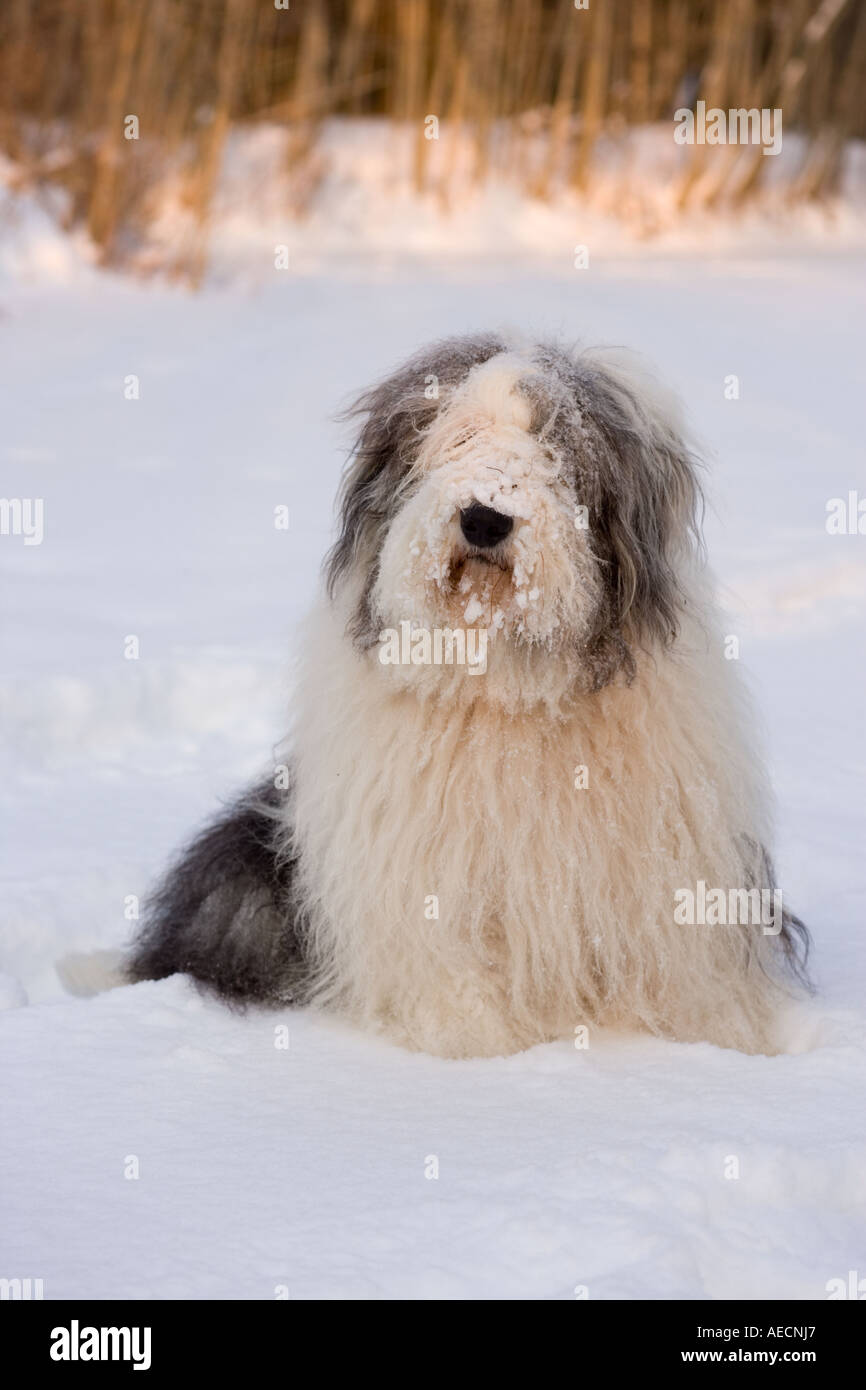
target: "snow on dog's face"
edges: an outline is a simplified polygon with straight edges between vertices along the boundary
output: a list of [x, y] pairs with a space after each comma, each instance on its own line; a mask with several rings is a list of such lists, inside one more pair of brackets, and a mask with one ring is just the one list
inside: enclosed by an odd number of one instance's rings
[[384, 536], [371, 598], [371, 609], [388, 625], [407, 618], [416, 626], [484, 627], [495, 637], [547, 643], [588, 640], [599, 602], [600, 579], [583, 530], [579, 531], [574, 481], [567, 463], [532, 432], [533, 407], [526, 390], [536, 369], [524, 358], [504, 352], [473, 368], [426, 430], [401, 488], [403, 503]]
[[678, 432], [672, 404], [618, 361], [596, 353], [575, 354], [555, 346], [510, 347], [493, 336], [452, 340], [416, 357], [353, 407], [367, 418], [342, 490], [342, 533], [329, 558], [327, 572], [331, 595], [346, 587], [351, 605], [350, 634], [362, 650], [377, 644], [383, 630], [483, 629], [500, 652], [504, 645], [524, 660], [528, 651], [565, 657], [572, 680], [584, 688], [599, 689], [620, 671], [633, 675], [635, 644], [674, 639], [680, 602], [676, 571], [691, 549], [697, 492], [692, 465]]

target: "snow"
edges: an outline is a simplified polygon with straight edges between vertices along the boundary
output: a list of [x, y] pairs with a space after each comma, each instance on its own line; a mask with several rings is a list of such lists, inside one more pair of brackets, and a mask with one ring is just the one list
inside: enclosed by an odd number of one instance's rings
[[[241, 280], [217, 276], [198, 296], [154, 281], [144, 285], [55, 258], [2, 290], [4, 495], [45, 498], [44, 543], [2, 536], [5, 863], [0, 949], [3, 1073], [0, 1094], [0, 1275], [44, 1279], [46, 1297], [541, 1298], [825, 1298], [827, 1280], [866, 1273], [866, 1048], [864, 892], [857, 868], [864, 843], [862, 696], [866, 538], [826, 533], [826, 502], [862, 485], [864, 255], [846, 245], [756, 255], [748, 239], [726, 256], [595, 249], [588, 271], [571, 269], [572, 228], [553, 254], [427, 255], [360, 262], [340, 253], [278, 273], [265, 226]], [[707, 540], [763, 715], [779, 804], [778, 865], [785, 896], [814, 927], [817, 999], [789, 1008], [790, 1053], [770, 1059], [628, 1035], [591, 1035], [586, 1050], [567, 1039], [505, 1060], [449, 1062], [403, 1052], [330, 1019], [297, 1012], [232, 1014], [178, 978], [76, 1000], [64, 994], [53, 963], [66, 952], [120, 945], [131, 927], [123, 915], [185, 833], [264, 765], [283, 734], [297, 624], [314, 593], [347, 436], [331, 417], [347, 396], [428, 338], [465, 329], [512, 326], [642, 349], [683, 395], [696, 430], [712, 448]], [[140, 377], [140, 400], [123, 398], [128, 375]], [[724, 399], [725, 377], [739, 376], [740, 399]], [[289, 506], [289, 530], [273, 525], [278, 506]], [[128, 637], [139, 638], [139, 659], [124, 658]]]
[[[321, 1018], [287, 1015], [290, 1048], [277, 1049], [272, 1015], [232, 1018], [177, 979], [102, 996], [97, 1001], [21, 1010], [14, 1035], [17, 1082], [7, 1107], [7, 1127], [15, 1137], [15, 1172], [3, 1182], [8, 1213], [3, 1267], [42, 1272], [47, 1296], [270, 1298], [284, 1285], [292, 1298], [573, 1298], [578, 1285], [601, 1297], [821, 1297], [825, 1278], [845, 1275], [862, 1250], [851, 1217], [862, 1197], [862, 1122], [854, 1120], [863, 1035], [840, 1027], [819, 1052], [755, 1062], [704, 1045], [681, 1048], [647, 1039], [598, 1039], [584, 1052], [563, 1043], [500, 1061], [445, 1063], [400, 1051]], [[740, 1158], [740, 1179], [723, 1177], [729, 1155]], [[124, 1179], [124, 1163], [139, 1157], [139, 1179]]]
[[[272, 280], [277, 255], [293, 275], [322, 272], [339, 279], [361, 266], [367, 276], [422, 275], [430, 259], [471, 266], [472, 274], [531, 260], [561, 276], [583, 260], [594, 266], [599, 255], [644, 263], [672, 258], [740, 257], [743, 252], [791, 256], [831, 250], [862, 253], [866, 247], [866, 142], [848, 142], [837, 195], [827, 200], [792, 203], [789, 192], [807, 157], [801, 137], [787, 132], [779, 155], [766, 160], [757, 194], [736, 218], [700, 205], [701, 181], [684, 211], [679, 191], [696, 151], [674, 142], [674, 121], [624, 130], [597, 143], [591, 189], [580, 193], [557, 171], [551, 198], [535, 197], [528, 189], [545, 168], [549, 149], [542, 121], [526, 131], [514, 149], [504, 128], [493, 131], [492, 164], [486, 179], [477, 179], [477, 147], [471, 131], [441, 124], [438, 140], [425, 142], [426, 184], [420, 193], [413, 182], [417, 128], [379, 119], [329, 119], [321, 122], [310, 166], [298, 168], [283, 125], [263, 123], [241, 128], [228, 138], [207, 239], [211, 283], [260, 285]], [[69, 235], [58, 228], [69, 208], [60, 189], [29, 191], [25, 179], [0, 155], [0, 278], [42, 283], [92, 280], [97, 256], [82, 231]], [[150, 274], [195, 262], [202, 238], [181, 168], [169, 166], [148, 200], [153, 215], [134, 246], [135, 265]], [[4, 184], [15, 192], [3, 199]]]

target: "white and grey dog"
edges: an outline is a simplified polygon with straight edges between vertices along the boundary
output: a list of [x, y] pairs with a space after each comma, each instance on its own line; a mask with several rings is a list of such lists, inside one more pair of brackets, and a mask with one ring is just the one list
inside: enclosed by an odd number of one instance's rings
[[341, 533], [326, 562], [327, 599], [312, 617], [298, 694], [288, 789], [266, 782], [192, 843], [159, 889], [126, 971], [136, 981], [185, 971], [229, 1000], [324, 1005], [407, 1046], [451, 1057], [505, 1054], [594, 1025], [613, 1025], [755, 1052], [776, 1051], [775, 1013], [788, 979], [802, 977], [808, 935], [790, 912], [739, 912], [776, 889], [769, 857], [768, 790], [749, 736], [752, 720], [723, 643], [699, 539], [700, 490], [674, 402], [622, 355], [482, 336], [449, 340], [423, 352], [360, 398], [352, 412], [364, 421], [341, 490]]

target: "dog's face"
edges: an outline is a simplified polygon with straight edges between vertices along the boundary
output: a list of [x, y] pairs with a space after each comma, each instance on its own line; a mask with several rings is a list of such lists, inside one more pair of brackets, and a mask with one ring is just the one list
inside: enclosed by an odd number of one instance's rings
[[419, 442], [417, 454], [401, 485], [401, 505], [383, 537], [371, 600], [372, 609], [389, 627], [405, 617], [422, 626], [485, 627], [494, 637], [516, 642], [587, 642], [599, 608], [601, 580], [584, 528], [582, 532], [573, 468], [533, 430], [532, 365], [519, 356], [502, 353], [473, 368], [449, 396]]
[[367, 416], [342, 494], [342, 533], [327, 563], [332, 595], [347, 585], [353, 607], [349, 631], [359, 647], [368, 648], [405, 622], [413, 629], [483, 629], [499, 649], [564, 654], [583, 688], [598, 689], [620, 672], [633, 674], [635, 645], [673, 640], [681, 601], [677, 570], [692, 549], [698, 492], [691, 460], [681, 440], [671, 404], [615, 361], [547, 346], [509, 348], [501, 339], [489, 338], [451, 340], [419, 356], [362, 398], [354, 410]]

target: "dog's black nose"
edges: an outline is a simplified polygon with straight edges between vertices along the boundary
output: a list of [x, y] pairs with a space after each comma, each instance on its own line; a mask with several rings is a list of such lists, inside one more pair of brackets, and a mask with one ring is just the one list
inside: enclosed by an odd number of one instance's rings
[[471, 545], [481, 548], [493, 547], [508, 536], [513, 527], [513, 518], [479, 503], [475, 503], [460, 512], [461, 529], [465, 538]]

